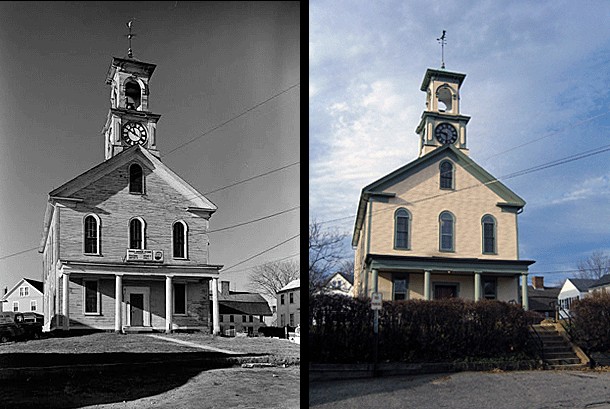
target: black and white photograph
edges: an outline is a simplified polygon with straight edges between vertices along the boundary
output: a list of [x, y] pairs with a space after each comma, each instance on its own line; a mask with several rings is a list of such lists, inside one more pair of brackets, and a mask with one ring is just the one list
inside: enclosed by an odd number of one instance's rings
[[300, 302], [301, 122], [300, 67], [301, 3], [296, 1], [186, 2], [8, 2], [0, 4], [0, 315], [0, 407], [45, 408], [233, 408], [296, 408], [300, 406]]

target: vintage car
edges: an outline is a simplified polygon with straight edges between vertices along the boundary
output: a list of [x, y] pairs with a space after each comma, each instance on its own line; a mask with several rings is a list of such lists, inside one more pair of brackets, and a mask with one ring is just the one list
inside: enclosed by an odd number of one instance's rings
[[0, 342], [6, 342], [10, 340], [35, 339], [41, 338], [42, 330], [42, 323], [34, 321], [27, 320], [23, 313], [15, 312], [0, 312]]

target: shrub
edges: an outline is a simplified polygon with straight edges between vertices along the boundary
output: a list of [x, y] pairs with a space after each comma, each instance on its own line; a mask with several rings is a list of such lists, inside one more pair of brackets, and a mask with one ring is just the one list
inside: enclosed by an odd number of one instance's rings
[[[430, 301], [416, 300], [384, 302], [379, 317], [379, 361], [433, 362], [473, 358], [505, 357], [528, 351], [528, 334], [526, 314], [519, 306], [497, 301], [472, 301], [452, 299]], [[317, 295], [310, 298], [309, 325], [310, 359], [314, 362], [373, 362], [374, 335], [373, 330], [373, 314], [369, 300], [348, 298], [336, 295]]]
[[571, 333], [573, 340], [587, 352], [606, 352], [610, 351], [610, 294], [603, 292], [601, 293], [594, 293], [590, 296], [583, 299], [575, 301], [571, 306], [570, 310], [573, 316], [572, 321]]

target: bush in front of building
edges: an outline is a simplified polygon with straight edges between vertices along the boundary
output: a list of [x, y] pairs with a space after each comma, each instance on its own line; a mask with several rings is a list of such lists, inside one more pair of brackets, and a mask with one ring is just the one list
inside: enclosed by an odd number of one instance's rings
[[[533, 352], [528, 336], [527, 314], [520, 306], [496, 301], [472, 301], [456, 299], [431, 301], [416, 300], [384, 302], [379, 315], [379, 331], [378, 360], [394, 362], [444, 362], [468, 359], [487, 358], [507, 359], [532, 356]], [[340, 295], [316, 295], [311, 298], [309, 305], [309, 348], [311, 362], [342, 363], [372, 362], [374, 358], [373, 312], [369, 300], [348, 298]]]
[[570, 312], [572, 315], [571, 324], [569, 330], [574, 342], [587, 352], [610, 352], [610, 294], [603, 292], [596, 292], [587, 297], [573, 302], [570, 308]]

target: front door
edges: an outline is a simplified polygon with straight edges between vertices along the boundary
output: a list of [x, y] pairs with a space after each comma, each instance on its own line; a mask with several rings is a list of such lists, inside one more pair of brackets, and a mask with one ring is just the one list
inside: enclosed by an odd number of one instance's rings
[[434, 299], [457, 298], [457, 285], [447, 284], [446, 285], [440, 284], [436, 284], [434, 287]]
[[131, 326], [143, 326], [143, 316], [144, 298], [144, 294], [136, 293], [132, 293], [130, 296], [130, 322]]

